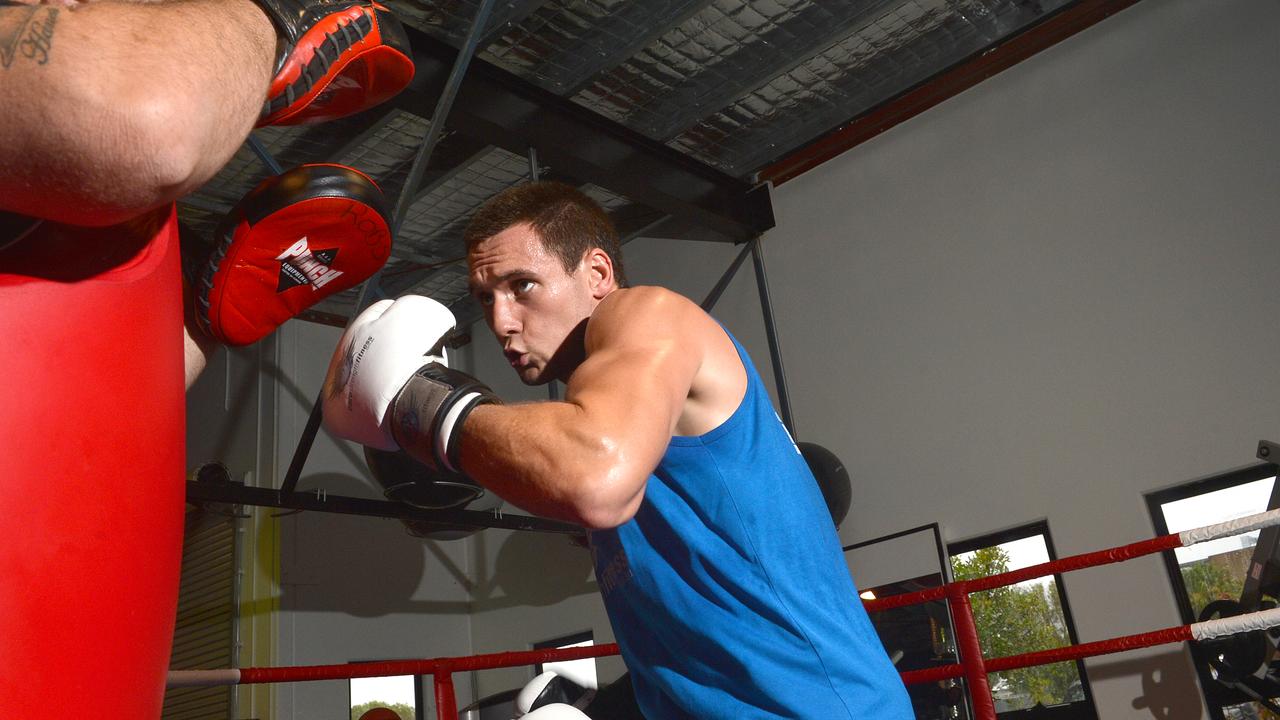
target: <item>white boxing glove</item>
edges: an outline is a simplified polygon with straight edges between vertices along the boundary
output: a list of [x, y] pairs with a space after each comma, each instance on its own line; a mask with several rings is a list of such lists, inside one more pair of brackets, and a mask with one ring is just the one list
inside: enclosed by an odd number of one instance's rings
[[575, 706], [584, 705], [594, 697], [594, 688], [589, 688], [559, 674], [555, 671], [545, 671], [524, 686], [517, 695], [514, 702], [515, 718], [531, 717], [533, 712], [545, 706], [556, 704], [571, 705]]
[[441, 303], [423, 296], [407, 295], [395, 300], [385, 299], [371, 305], [349, 325], [338, 344], [330, 363], [324, 384], [322, 409], [324, 426], [333, 434], [380, 450], [397, 450], [399, 446], [394, 437], [389, 412], [392, 402], [416, 371], [430, 363], [447, 364], [440, 342], [456, 324], [453, 314]]
[[562, 704], [552, 704], [540, 708], [523, 716], [520, 720], [591, 720], [586, 714], [570, 705]]

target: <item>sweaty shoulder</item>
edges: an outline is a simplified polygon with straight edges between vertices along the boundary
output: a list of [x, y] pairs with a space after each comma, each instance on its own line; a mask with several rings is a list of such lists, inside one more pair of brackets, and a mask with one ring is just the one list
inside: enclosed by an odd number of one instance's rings
[[675, 434], [696, 436], [710, 431], [726, 420], [737, 408], [745, 394], [747, 385], [746, 371], [731, 339], [717, 322], [690, 299], [664, 288], [643, 286], [617, 290], [602, 301], [588, 324], [586, 342], [587, 354], [604, 347], [636, 346], [657, 352], [665, 351], [685, 355], [694, 365], [684, 406], [675, 427]]
[[664, 338], [675, 338], [700, 329], [702, 319], [711, 320], [700, 308], [687, 298], [670, 290], [654, 286], [642, 286], [615, 290], [602, 300], [593, 313], [588, 323], [585, 340], [588, 353], [603, 343], [624, 342], [632, 338], [642, 341], [657, 341]]

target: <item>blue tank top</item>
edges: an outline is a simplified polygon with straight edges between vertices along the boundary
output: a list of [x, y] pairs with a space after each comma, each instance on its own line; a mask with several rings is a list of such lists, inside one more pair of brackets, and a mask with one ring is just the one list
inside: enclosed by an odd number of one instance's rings
[[722, 425], [699, 437], [675, 436], [648, 482], [641, 506], [634, 518], [617, 528], [590, 533], [597, 581], [642, 710], [648, 720], [780, 718], [910, 720], [913, 716], [908, 696], [859, 600], [820, 489], [775, 411], [759, 377], [744, 349], [730, 334], [746, 372], [749, 384], [740, 406]]

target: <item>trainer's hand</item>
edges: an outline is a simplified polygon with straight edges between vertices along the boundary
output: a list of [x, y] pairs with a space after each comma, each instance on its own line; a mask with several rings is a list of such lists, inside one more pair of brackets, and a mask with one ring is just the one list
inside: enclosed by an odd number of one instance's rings
[[455, 318], [444, 305], [423, 296], [410, 295], [394, 300], [382, 300], [370, 306], [353, 321], [344, 333], [332, 357], [324, 385], [322, 412], [325, 427], [335, 435], [383, 450], [399, 449], [393, 435], [389, 414], [391, 404], [410, 377], [425, 364], [444, 361], [443, 351], [438, 348], [443, 338], [455, 325]]

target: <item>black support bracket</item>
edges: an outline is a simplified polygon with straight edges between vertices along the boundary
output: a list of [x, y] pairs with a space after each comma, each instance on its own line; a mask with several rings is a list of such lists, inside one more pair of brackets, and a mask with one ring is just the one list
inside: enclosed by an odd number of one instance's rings
[[531, 516], [488, 511], [452, 510], [426, 510], [397, 502], [328, 494], [322, 491], [306, 491], [284, 492], [268, 488], [251, 487], [235, 481], [227, 482], [188, 480], [186, 494], [187, 502], [199, 506], [214, 504], [231, 506], [244, 505], [412, 520], [430, 524], [437, 524], [446, 529], [459, 527], [492, 528], [577, 535], [583, 534], [586, 530], [576, 525]]

